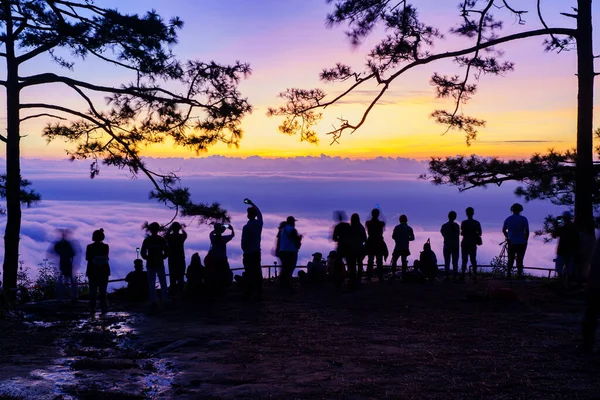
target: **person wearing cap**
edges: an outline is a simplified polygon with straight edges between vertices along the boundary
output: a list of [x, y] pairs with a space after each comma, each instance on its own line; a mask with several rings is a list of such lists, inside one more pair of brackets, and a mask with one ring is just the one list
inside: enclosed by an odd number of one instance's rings
[[523, 210], [522, 204], [516, 203], [510, 207], [512, 215], [505, 219], [503, 226], [502, 231], [507, 241], [508, 249], [507, 277], [510, 279], [513, 266], [516, 258], [517, 270], [517, 279], [523, 279], [523, 264], [524, 256], [526, 251], [529, 234], [529, 226], [527, 218], [520, 214]]
[[559, 216], [558, 221], [558, 227], [552, 234], [552, 238], [558, 238], [558, 243], [556, 252], [555, 269], [559, 277], [570, 276], [574, 273], [575, 262], [579, 243], [579, 233], [575, 224], [573, 223], [571, 214], [569, 211], [565, 211], [562, 215], [562, 220]]
[[254, 293], [258, 301], [262, 299], [263, 289], [263, 279], [261, 265], [261, 237], [263, 226], [263, 216], [259, 209], [251, 200], [247, 199], [247, 204], [251, 205], [247, 210], [248, 223], [242, 228], [241, 246], [243, 253], [243, 264], [245, 272], [245, 290], [244, 297], [247, 298]]
[[301, 244], [302, 236], [298, 234], [295, 225], [296, 220], [293, 216], [289, 216], [280, 232], [279, 243], [279, 255], [282, 265], [280, 279], [280, 283], [282, 291], [287, 292], [293, 291], [292, 276], [297, 264], [298, 254]]
[[150, 235], [145, 238], [142, 244], [140, 256], [146, 261], [146, 265], [148, 280], [149, 295], [152, 307], [156, 307], [157, 303], [155, 286], [157, 275], [160, 285], [161, 297], [163, 305], [167, 304], [168, 300], [168, 290], [167, 286], [164, 260], [169, 256], [169, 251], [167, 242], [163, 237], [158, 234], [160, 230], [160, 225], [156, 222], [152, 222], [148, 227]]

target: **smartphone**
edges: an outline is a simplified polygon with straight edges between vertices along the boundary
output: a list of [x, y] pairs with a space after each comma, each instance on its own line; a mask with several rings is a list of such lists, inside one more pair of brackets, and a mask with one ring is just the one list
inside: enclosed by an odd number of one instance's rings
[[230, 224], [223, 224], [222, 226], [227, 229], [230, 228]]
[[247, 198], [246, 198], [243, 200], [245, 204], [250, 204], [250, 200]]
[[561, 224], [563, 222], [563, 218], [561, 217], [559, 217], [556, 219], [557, 223]]
[[379, 209], [379, 204], [376, 204], [375, 207], [377, 209]]

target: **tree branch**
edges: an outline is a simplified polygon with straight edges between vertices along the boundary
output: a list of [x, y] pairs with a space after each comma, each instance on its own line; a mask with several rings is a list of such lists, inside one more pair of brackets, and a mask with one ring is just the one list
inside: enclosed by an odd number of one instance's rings
[[47, 113], [41, 113], [39, 114], [31, 115], [20, 119], [20, 122], [23, 122], [29, 119], [32, 119], [47, 116], [45, 117], [50, 117], [62, 120], [67, 120], [66, 118], [51, 114]]

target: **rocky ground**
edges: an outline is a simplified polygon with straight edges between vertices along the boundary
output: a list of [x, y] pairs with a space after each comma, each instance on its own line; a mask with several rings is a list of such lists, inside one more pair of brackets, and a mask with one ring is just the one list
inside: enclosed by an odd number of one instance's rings
[[[584, 357], [576, 353], [583, 302], [577, 295], [558, 296], [538, 281], [513, 284], [519, 300], [483, 300], [470, 294], [486, 291], [486, 281], [478, 285], [378, 283], [365, 284], [357, 292], [337, 292], [331, 288], [307, 291], [283, 298], [273, 286], [268, 286], [263, 303], [244, 302], [235, 290], [223, 298], [190, 303], [176, 302], [154, 314], [144, 308], [118, 302], [107, 316], [91, 319], [85, 312], [85, 303], [58, 306], [55, 302], [26, 307], [25, 318], [6, 318], [0, 322], [2, 333], [0, 348], [0, 398], [79, 399], [95, 398], [258, 399], [476, 399], [600, 399], [600, 356]], [[493, 287], [509, 287], [509, 283], [495, 281]]]

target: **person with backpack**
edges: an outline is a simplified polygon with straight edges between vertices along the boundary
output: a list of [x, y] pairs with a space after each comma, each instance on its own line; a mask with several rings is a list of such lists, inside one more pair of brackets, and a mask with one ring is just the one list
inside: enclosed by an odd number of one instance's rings
[[88, 277], [90, 294], [90, 314], [95, 316], [97, 295], [99, 297], [101, 312], [104, 315], [107, 311], [107, 304], [106, 297], [108, 281], [110, 275], [109, 258], [109, 248], [108, 244], [103, 243], [105, 236], [103, 228], [93, 232], [92, 237], [93, 243], [89, 244], [86, 249], [86, 257], [87, 263], [86, 276]]
[[299, 250], [301, 246], [302, 236], [298, 234], [298, 232], [295, 227], [296, 219], [292, 216], [288, 216], [285, 223], [279, 232], [279, 257], [282, 265], [280, 277], [280, 285], [283, 292], [289, 293], [293, 292], [293, 286], [292, 277], [297, 263]]
[[455, 221], [457, 217], [457, 213], [451, 210], [448, 214], [448, 222], [443, 224], [440, 231], [443, 237], [443, 250], [445, 273], [445, 279], [448, 280], [449, 278], [450, 263], [452, 262], [453, 270], [453, 280], [456, 281], [458, 274], [458, 263], [460, 244], [460, 226]]
[[409, 248], [409, 242], [415, 240], [414, 231], [407, 223], [408, 221], [407, 216], [403, 214], [399, 218], [399, 224], [394, 227], [392, 238], [395, 242], [395, 247], [392, 256], [392, 275], [391, 280], [395, 279], [397, 263], [398, 259], [401, 258], [402, 268], [402, 273], [403, 279], [407, 272], [408, 262], [408, 256], [411, 254]]
[[182, 292], [184, 287], [184, 278], [186, 265], [184, 243], [187, 238], [187, 234], [184, 229], [184, 227], [178, 222], [173, 222], [166, 234], [167, 245], [169, 250], [168, 265], [170, 285], [170, 289], [173, 293], [178, 292]]
[[150, 235], [145, 238], [141, 248], [141, 256], [146, 262], [146, 266], [148, 278], [149, 295], [152, 308], [156, 308], [157, 304], [155, 284], [157, 275], [160, 285], [162, 304], [166, 305], [168, 301], [168, 290], [166, 281], [166, 277], [164, 261], [169, 255], [169, 250], [167, 242], [163, 237], [158, 234], [160, 230], [160, 225], [156, 222], [152, 222], [148, 227]]
[[462, 260], [462, 266], [460, 282], [464, 282], [467, 266], [469, 258], [473, 267], [473, 280], [475, 284], [477, 281], [477, 246], [482, 245], [482, 233], [481, 224], [473, 218], [474, 214], [474, 209], [471, 207], [467, 207], [465, 211], [467, 219], [461, 222], [461, 235], [463, 238], [461, 242]]
[[508, 247], [507, 276], [510, 280], [514, 263], [516, 258], [517, 272], [517, 279], [523, 279], [523, 264], [524, 256], [526, 251], [529, 234], [529, 226], [527, 218], [521, 215], [523, 208], [522, 204], [516, 203], [510, 207], [512, 215], [505, 219], [503, 226], [502, 231], [507, 241]]

